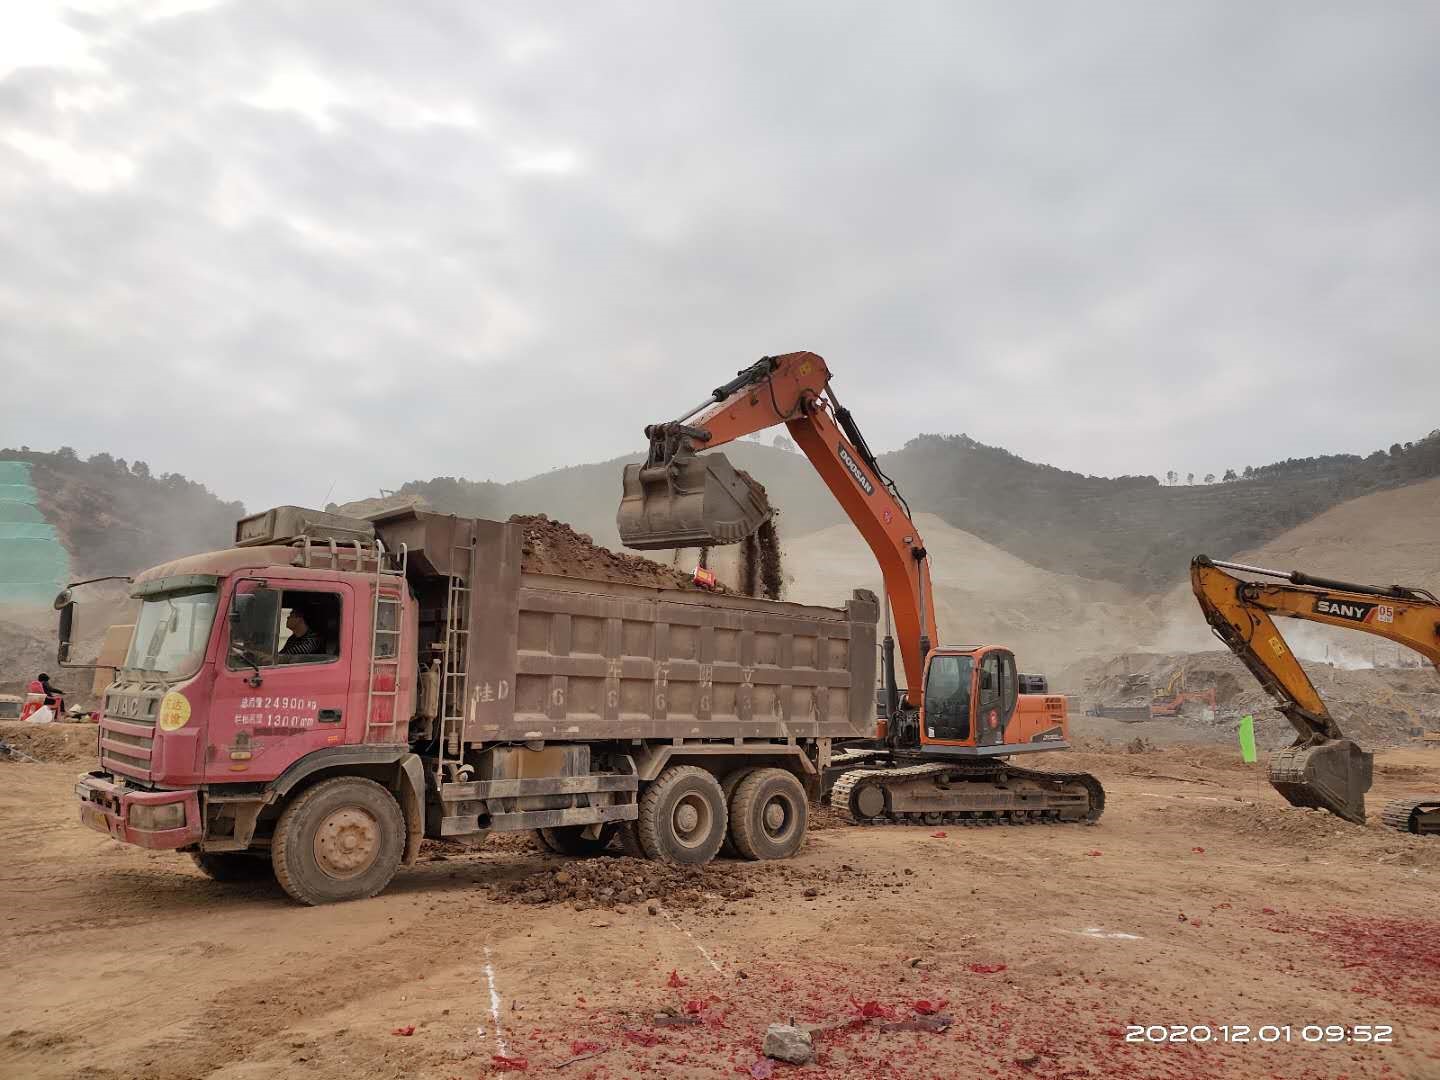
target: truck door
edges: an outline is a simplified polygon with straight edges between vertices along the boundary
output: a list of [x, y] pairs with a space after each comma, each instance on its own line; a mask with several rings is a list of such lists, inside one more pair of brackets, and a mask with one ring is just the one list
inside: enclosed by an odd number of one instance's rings
[[339, 582], [300, 582], [271, 577], [238, 581], [231, 598], [228, 656], [221, 659], [215, 685], [212, 733], [207, 753], [206, 773], [208, 780], [272, 780], [293, 762], [311, 751], [358, 740], [347, 738], [347, 730], [363, 730], [363, 687], [352, 695], [351, 668], [355, 654], [356, 605], [350, 585]]
[[1018, 682], [1013, 654], [1000, 648], [985, 653], [980, 665], [977, 712], [978, 720], [978, 744], [983, 747], [1004, 744], [1006, 728], [1015, 711], [1018, 699]]

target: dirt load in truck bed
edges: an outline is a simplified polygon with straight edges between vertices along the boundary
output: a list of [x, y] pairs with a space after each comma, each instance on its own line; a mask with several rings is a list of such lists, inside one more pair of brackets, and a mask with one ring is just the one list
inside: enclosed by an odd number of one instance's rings
[[615, 551], [596, 545], [588, 535], [578, 533], [567, 524], [553, 520], [543, 514], [525, 515], [515, 514], [507, 520], [524, 525], [523, 572], [608, 581], [656, 588], [707, 591], [695, 585], [690, 575], [639, 556]]

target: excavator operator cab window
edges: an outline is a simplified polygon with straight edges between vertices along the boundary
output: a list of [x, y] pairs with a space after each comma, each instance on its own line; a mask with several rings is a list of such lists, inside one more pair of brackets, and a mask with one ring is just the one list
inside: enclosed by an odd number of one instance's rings
[[924, 726], [927, 739], [965, 741], [970, 737], [971, 689], [973, 661], [969, 655], [941, 655], [932, 657], [927, 668], [923, 703], [924, 707]]

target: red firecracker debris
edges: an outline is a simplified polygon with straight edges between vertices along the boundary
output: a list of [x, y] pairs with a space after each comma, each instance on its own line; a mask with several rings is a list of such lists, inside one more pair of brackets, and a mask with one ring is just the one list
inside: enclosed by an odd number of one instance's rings
[[492, 1070], [499, 1072], [516, 1072], [528, 1070], [528, 1059], [523, 1057], [513, 1057], [497, 1054], [492, 1056]]
[[671, 970], [666, 985], [670, 988], [683, 988], [687, 982], [680, 977], [675, 969]]
[[767, 1080], [773, 1075], [774, 1069], [774, 1064], [772, 1060], [768, 1058], [761, 1058], [756, 1061], [750, 1066], [749, 1075], [756, 1080]]
[[921, 1015], [933, 1015], [941, 1011], [948, 1003], [948, 999], [941, 999], [934, 1002], [924, 999], [913, 1001], [912, 1006], [913, 1011]]
[[622, 1034], [626, 1040], [641, 1046], [653, 1046], [657, 1044], [661, 1041], [660, 1037], [652, 1033], [648, 1032], [632, 1030], [626, 1030]]
[[968, 965], [968, 970], [974, 973], [983, 974], [988, 974], [997, 973], [1006, 970], [1007, 965], [1003, 963], [997, 964], [987, 964], [973, 963]]
[[1102, 851], [1098, 850], [1091, 850], [1084, 853], [1088, 856], [1093, 857], [1098, 857], [1103, 855]]
[[414, 1024], [394, 1028], [391, 1035], [408, 1037], [413, 1035], [416, 1029]]
[[851, 997], [850, 1003], [856, 1010], [860, 1018], [867, 1019], [883, 1018], [888, 1019], [895, 1019], [895, 1013], [892, 1008], [882, 1005], [873, 999], [862, 1003]]
[[938, 831], [931, 834], [932, 838], [946, 838], [948, 834], [944, 831]]
[[1265, 914], [1270, 914], [1272, 915], [1277, 913], [1275, 909], [1268, 907], [1262, 907], [1261, 912]]
[[1192, 847], [1192, 852], [1199, 854], [1204, 854], [1206, 849], [1200, 846]]
[[605, 1048], [602, 1045], [588, 1040], [578, 1039], [572, 1041], [570, 1045], [570, 1051], [573, 1057], [600, 1051]]

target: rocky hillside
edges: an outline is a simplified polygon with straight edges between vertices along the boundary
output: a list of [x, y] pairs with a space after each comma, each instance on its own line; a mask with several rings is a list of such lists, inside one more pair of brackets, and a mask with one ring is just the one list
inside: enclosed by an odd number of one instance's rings
[[[880, 458], [881, 466], [897, 481], [916, 513], [925, 511], [1040, 568], [1063, 574], [1116, 582], [1140, 591], [1161, 591], [1174, 583], [1197, 551], [1221, 557], [1254, 548], [1346, 500], [1440, 476], [1440, 433], [1366, 456], [1340, 455], [1293, 460], [1255, 467], [1237, 465], [1235, 480], [1204, 484], [1164, 484], [1152, 476], [1095, 478], [1037, 463], [962, 436], [923, 436]], [[514, 513], [543, 512], [564, 520], [609, 545], [617, 542], [614, 521], [623, 464], [640, 459], [640, 454], [576, 466], [505, 485], [446, 477], [408, 483], [401, 490], [442, 511], [504, 517]], [[808, 463], [800, 454], [745, 440], [724, 448], [731, 461], [763, 481], [779, 511], [782, 536], [795, 537], [842, 523], [845, 518]]]
[[38, 498], [37, 505], [47, 521], [56, 528], [70, 556], [70, 574], [76, 578], [115, 574], [127, 574], [185, 554], [227, 546], [233, 537], [235, 521], [245, 513], [242, 503], [222, 501], [203, 486], [173, 472], [154, 476], [143, 462], [128, 463], [103, 453], [84, 461], [66, 447], [55, 453], [0, 448], [0, 460], [27, 462]]

